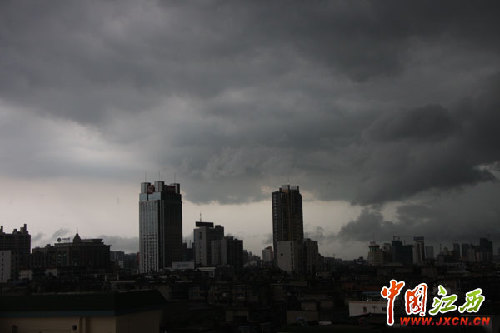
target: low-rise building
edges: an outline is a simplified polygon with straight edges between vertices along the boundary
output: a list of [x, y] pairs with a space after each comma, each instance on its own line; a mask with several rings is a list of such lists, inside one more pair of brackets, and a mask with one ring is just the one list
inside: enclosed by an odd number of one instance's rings
[[103, 243], [102, 239], [82, 239], [77, 233], [71, 242], [59, 242], [53, 245], [48, 245], [42, 248], [38, 247], [33, 249], [32, 256], [32, 269], [47, 269], [51, 268], [66, 269], [72, 269], [76, 271], [82, 271], [91, 273], [100, 272], [105, 272], [109, 270], [111, 266], [110, 255], [110, 246]]
[[116, 333], [140, 332], [145, 333], [158, 333], [161, 328], [162, 309], [165, 302], [159, 291], [145, 291], [81, 294], [62, 294], [27, 296], [3, 296], [0, 300], [0, 332], [15, 332], [20, 333], [39, 332], [42, 327], [44, 332], [93, 333], [107, 332]]
[[[9, 251], [10, 255], [4, 253], [4, 259], [7, 260], [7, 256], [10, 256], [10, 264], [8, 264], [10, 268], [10, 274], [9, 279], [17, 279], [20, 270], [29, 268], [29, 258], [31, 250], [31, 236], [27, 230], [27, 226], [25, 223], [19, 230], [15, 229], [10, 233], [3, 232], [3, 226], [0, 226], [0, 251]], [[8, 265], [6, 261], [4, 265]]]

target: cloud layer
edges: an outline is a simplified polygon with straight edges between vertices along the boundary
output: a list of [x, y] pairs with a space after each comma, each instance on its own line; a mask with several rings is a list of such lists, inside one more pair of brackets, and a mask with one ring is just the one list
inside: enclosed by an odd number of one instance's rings
[[[300, 184], [314, 199], [347, 201], [363, 206], [421, 198], [491, 182], [500, 159], [500, 61], [498, 4], [491, 2], [444, 1], [437, 5], [431, 1], [298, 2], [210, 1], [198, 4], [173, 1], [53, 1], [49, 4], [20, 1], [3, 1], [0, 6], [0, 137], [1, 175], [7, 177], [107, 179], [118, 181], [141, 179], [145, 171], [181, 181], [186, 199], [195, 202], [239, 203], [270, 199], [265, 190], [289, 181]], [[384, 230], [393, 226], [379, 223], [379, 216], [368, 210], [359, 218]], [[343, 231], [346, 236], [357, 224], [353, 223]], [[440, 208], [431, 212], [438, 217]]]

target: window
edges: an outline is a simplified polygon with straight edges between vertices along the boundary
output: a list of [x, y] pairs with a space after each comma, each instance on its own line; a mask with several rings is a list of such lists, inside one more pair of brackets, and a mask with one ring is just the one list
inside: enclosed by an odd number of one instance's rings
[[363, 308], [363, 313], [367, 313], [367, 308], [365, 305]]

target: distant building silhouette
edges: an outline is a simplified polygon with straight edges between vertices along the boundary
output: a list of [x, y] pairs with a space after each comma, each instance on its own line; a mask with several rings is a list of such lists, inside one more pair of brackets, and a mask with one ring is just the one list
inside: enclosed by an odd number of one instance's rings
[[141, 192], [139, 198], [139, 226], [140, 258], [139, 262], [140, 272], [144, 273], [158, 271], [171, 266], [173, 261], [177, 261], [182, 260], [182, 196], [180, 192], [180, 185], [177, 183], [165, 185], [163, 181], [155, 181], [154, 185], [148, 182], [141, 183]]
[[318, 242], [308, 238], [303, 241], [302, 252], [302, 256], [303, 260], [304, 270], [309, 273], [316, 273], [319, 269], [319, 261]]
[[461, 259], [464, 261], [474, 261], [474, 255], [473, 246], [469, 243], [462, 243], [461, 248]]
[[194, 259], [194, 250], [193, 252], [192, 242], [189, 243], [189, 247], [187, 242], [183, 242], [182, 247], [183, 247], [182, 260], [183, 261], [193, 261]]
[[490, 262], [492, 261], [493, 253], [493, 248], [492, 241], [491, 241], [486, 238], [480, 238], [479, 249], [479, 256], [478, 261], [486, 262]]
[[426, 245], [425, 248], [425, 256], [426, 260], [433, 260], [434, 258], [434, 247], [431, 245]]
[[90, 273], [97, 272], [107, 272], [110, 268], [110, 245], [105, 245], [102, 239], [82, 239], [77, 233], [71, 242], [59, 242], [52, 245], [47, 245], [44, 247], [37, 247], [33, 249], [32, 258], [32, 269], [59, 269], [64, 270], [69, 274], [84, 272]]
[[195, 264], [198, 266], [209, 266], [213, 265], [212, 260], [212, 246], [211, 242], [217, 240], [223, 239], [224, 235], [224, 227], [217, 225], [215, 227], [213, 222], [196, 221], [196, 227], [193, 232], [194, 245], [193, 246], [194, 250], [194, 254]]
[[19, 230], [15, 229], [10, 233], [5, 233], [3, 230], [3, 226], [0, 226], [0, 248], [2, 260], [2, 265], [0, 268], [3, 272], [1, 275], [6, 279], [12, 278], [17, 280], [19, 271], [29, 267], [29, 258], [31, 250], [31, 236], [27, 229], [27, 225], [25, 224]]
[[425, 249], [424, 236], [414, 236], [413, 238], [414, 242], [413, 246], [412, 253], [413, 264], [421, 265], [423, 264], [425, 259], [426, 259], [425, 254]]
[[454, 259], [454, 260], [459, 261], [461, 259], [461, 255], [460, 244], [458, 243], [453, 243], [452, 245], [453, 249], [452, 251], [452, 255]]
[[233, 267], [239, 269], [243, 267], [243, 241], [235, 238], [231, 236], [225, 236], [224, 238], [216, 240], [211, 241], [211, 247], [212, 265], [217, 266], [221, 265], [224, 266], [228, 265]]
[[393, 236], [391, 247], [392, 251], [392, 263], [399, 263], [405, 265], [411, 265], [413, 262], [413, 249], [412, 245], [403, 245], [402, 241], [401, 241], [399, 236]]
[[369, 265], [375, 266], [379, 266], [383, 264], [384, 262], [383, 252], [379, 245], [374, 241], [371, 241], [369, 245], [369, 251], [367, 257], [367, 261]]
[[267, 265], [272, 263], [274, 259], [273, 248], [272, 246], [267, 246], [266, 248], [262, 250], [262, 259], [263, 263]]

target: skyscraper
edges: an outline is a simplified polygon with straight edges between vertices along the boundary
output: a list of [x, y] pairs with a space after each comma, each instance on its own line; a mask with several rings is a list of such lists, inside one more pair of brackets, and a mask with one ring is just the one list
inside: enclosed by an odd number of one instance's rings
[[302, 243], [303, 239], [303, 226], [302, 203], [302, 198], [298, 186], [282, 185], [279, 190], [272, 193], [272, 212], [273, 234], [273, 244], [275, 260], [276, 260], [278, 245], [278, 241], [294, 241]]
[[139, 231], [140, 253], [140, 272], [144, 273], [161, 270], [172, 265], [172, 261], [178, 261], [182, 259], [182, 196], [180, 193], [180, 185], [177, 183], [165, 185], [163, 181], [155, 181], [153, 186], [150, 182], [143, 182], [141, 185], [141, 192], [139, 198]]

